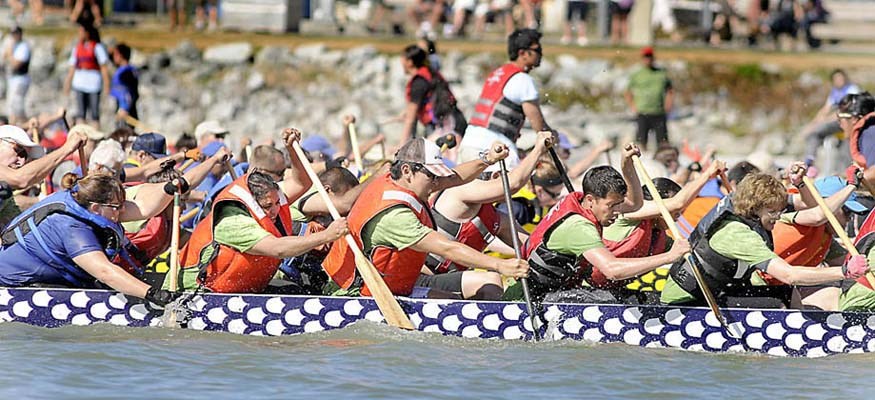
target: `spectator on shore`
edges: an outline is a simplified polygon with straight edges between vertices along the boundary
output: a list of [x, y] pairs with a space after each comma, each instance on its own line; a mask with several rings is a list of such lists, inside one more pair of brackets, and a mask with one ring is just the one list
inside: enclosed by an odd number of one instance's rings
[[656, 136], [656, 146], [668, 141], [667, 124], [667, 114], [672, 109], [674, 94], [671, 81], [668, 77], [665, 70], [656, 66], [654, 52], [652, 47], [646, 47], [641, 50], [642, 62], [642, 67], [633, 73], [629, 81], [628, 87], [624, 95], [626, 102], [630, 108], [637, 116], [637, 130], [636, 143], [643, 148], [647, 148], [649, 132], [653, 131]]
[[139, 96], [138, 86], [139, 82], [137, 69], [129, 63], [131, 52], [130, 47], [123, 43], [119, 43], [112, 51], [112, 60], [117, 68], [112, 79], [110, 95], [116, 100], [116, 116], [120, 124], [127, 125], [126, 117], [131, 117], [135, 119], [139, 118], [136, 106]]
[[5, 64], [7, 73], [6, 78], [7, 89], [6, 93], [7, 111], [10, 124], [15, 124], [23, 122], [27, 119], [25, 109], [26, 97], [31, 81], [30, 77], [28, 73], [31, 56], [30, 46], [22, 39], [22, 29], [16, 26], [10, 32], [10, 40], [3, 49], [3, 63]]
[[97, 0], [76, 0], [68, 20], [76, 24], [88, 26], [99, 27], [102, 25], [102, 11]]
[[110, 82], [108, 68], [109, 57], [106, 49], [101, 42], [98, 30], [93, 26], [79, 24], [79, 40], [71, 52], [69, 61], [70, 69], [64, 83], [64, 94], [69, 95], [71, 88], [75, 93], [77, 107], [76, 122], [87, 121], [95, 125], [99, 125], [100, 117], [100, 93], [108, 94]]
[[625, 43], [628, 35], [628, 17], [634, 5], [635, 0], [612, 0], [611, 5], [611, 40], [614, 45]]
[[[588, 4], [583, 0], [567, 0], [566, 21], [563, 30], [563, 35], [560, 40], [560, 44], [570, 44], [572, 40], [572, 29], [576, 30], [577, 36], [577, 44], [580, 46], [585, 46], [589, 43], [586, 34], [586, 19], [588, 12]], [[577, 18], [575, 24], [575, 17]]]

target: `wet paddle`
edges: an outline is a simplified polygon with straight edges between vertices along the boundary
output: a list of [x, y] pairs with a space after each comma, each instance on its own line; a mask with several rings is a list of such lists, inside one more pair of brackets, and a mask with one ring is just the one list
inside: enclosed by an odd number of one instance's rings
[[[180, 232], [180, 214], [181, 210], [180, 199], [180, 195], [177, 190], [173, 197], [172, 223], [169, 263], [169, 271], [168, 269], [170, 291], [179, 291], [179, 284], [178, 280], [179, 274], [179, 264], [178, 260]], [[175, 326], [177, 319], [176, 311], [174, 307], [168, 307], [169, 313], [167, 314], [166, 321], [168, 325]]]
[[[512, 233], [511, 235], [514, 252], [517, 259], [522, 259], [520, 245], [515, 223], [508, 173], [504, 158], [499, 163], [501, 171], [501, 177], [504, 191], [505, 201], [508, 211], [508, 221], [510, 225]], [[537, 323], [537, 318], [531, 297], [527, 278], [520, 278], [527, 310], [532, 326], [533, 336], [536, 342], [540, 340], [540, 334]]]
[[562, 162], [558, 155], [553, 147], [547, 149], [556, 168], [560, 175], [564, 185], [569, 193], [573, 192], [574, 190], [571, 182], [567, 175], [566, 171]]
[[355, 161], [355, 165], [360, 174], [364, 173], [363, 163], [357, 136], [357, 131], [354, 123], [349, 123], [348, 127], [350, 139], [350, 143]]
[[[379, 309], [384, 316], [387, 323], [392, 326], [413, 331], [414, 326], [391, 292], [374, 266], [364, 255], [352, 235], [347, 233], [344, 238], [355, 256], [357, 270], [368, 287]], [[341, 218], [331, 199], [298, 142], [294, 141], [291, 146], [301, 161], [308, 175], [328, 208], [331, 215], [335, 220]]]
[[[838, 221], [818, 191], [812, 180], [808, 176], [803, 176], [803, 181], [805, 185], [809, 190], [826, 217], [832, 229], [839, 237], [844, 246], [852, 256], [856, 256], [860, 254], [848, 236], [845, 230]], [[870, 271], [865, 274], [867, 280], [871, 286], [875, 287], [875, 275]]]
[[[640, 159], [638, 155], [633, 155], [632, 158], [639, 175], [648, 189], [662, 216], [671, 233], [673, 238], [682, 238], [676, 223], [667, 208], [664, 202]], [[696, 280], [712, 312], [729, 336], [737, 339], [741, 339], [740, 335], [732, 330], [717, 305], [716, 299], [705, 281], [703, 276], [698, 266], [693, 259], [690, 253], [686, 253], [684, 257], [694, 274]]]

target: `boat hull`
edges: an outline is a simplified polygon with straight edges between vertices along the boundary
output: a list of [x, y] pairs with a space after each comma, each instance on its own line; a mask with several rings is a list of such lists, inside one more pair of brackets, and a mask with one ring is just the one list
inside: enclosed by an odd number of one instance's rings
[[[546, 323], [539, 330], [549, 340], [576, 340], [610, 343], [624, 343], [646, 347], [681, 349], [712, 352], [752, 352], [779, 356], [818, 357], [833, 354], [875, 351], [875, 314], [815, 312], [792, 310], [762, 310], [728, 309], [724, 311], [741, 339], [730, 338], [707, 308], [649, 306], [563, 304], [544, 304], [542, 318]], [[205, 294], [193, 297], [186, 305], [186, 329], [272, 336], [294, 335], [341, 328], [361, 320], [384, 321], [373, 299], [340, 297]], [[163, 310], [138, 299], [103, 290], [0, 288], [0, 322], [17, 322], [46, 327], [103, 323], [135, 327], [162, 326]], [[417, 330], [470, 338], [528, 340], [532, 337], [531, 324], [522, 303], [402, 299], [401, 303]]]

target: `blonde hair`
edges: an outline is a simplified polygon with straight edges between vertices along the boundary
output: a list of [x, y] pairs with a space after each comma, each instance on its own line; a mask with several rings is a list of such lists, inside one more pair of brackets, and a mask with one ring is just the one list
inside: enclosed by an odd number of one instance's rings
[[738, 185], [732, 200], [735, 214], [747, 218], [756, 218], [759, 211], [766, 208], [783, 209], [786, 203], [787, 197], [787, 193], [786, 189], [779, 180], [770, 175], [761, 173], [754, 173], [746, 176]]

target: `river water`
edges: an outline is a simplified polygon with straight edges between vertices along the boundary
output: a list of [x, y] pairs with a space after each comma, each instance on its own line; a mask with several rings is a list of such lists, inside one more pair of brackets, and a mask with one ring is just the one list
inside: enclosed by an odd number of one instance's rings
[[863, 398], [871, 394], [867, 381], [875, 372], [875, 355], [843, 355], [817, 359], [795, 359], [750, 355], [708, 354], [666, 349], [646, 349], [620, 344], [592, 344], [568, 341], [537, 343], [457, 338], [419, 332], [401, 332], [383, 325], [362, 322], [342, 330], [289, 337], [271, 338], [155, 328], [130, 328], [107, 325], [45, 329], [14, 323], [0, 324], [0, 362], [6, 372], [0, 375], [0, 399], [65, 398], [83, 399], [270, 398], [371, 398], [394, 399], [423, 398], [452, 399], [489, 398], [539, 399], [544, 398], [637, 398], [660, 399], [691, 398]]

